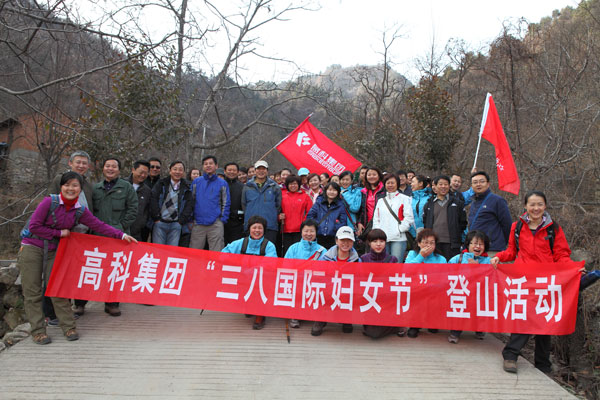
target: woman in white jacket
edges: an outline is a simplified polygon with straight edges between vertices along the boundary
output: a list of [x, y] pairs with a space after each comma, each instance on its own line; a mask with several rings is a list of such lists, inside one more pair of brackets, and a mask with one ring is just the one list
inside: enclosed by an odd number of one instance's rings
[[386, 191], [385, 196], [379, 199], [376, 205], [373, 217], [373, 229], [377, 228], [381, 229], [386, 233], [387, 239], [386, 249], [388, 253], [396, 257], [401, 262], [403, 262], [407, 244], [406, 233], [414, 221], [411, 198], [403, 194], [398, 191], [399, 184], [399, 180], [397, 176], [393, 174], [389, 174], [384, 177], [383, 183]]

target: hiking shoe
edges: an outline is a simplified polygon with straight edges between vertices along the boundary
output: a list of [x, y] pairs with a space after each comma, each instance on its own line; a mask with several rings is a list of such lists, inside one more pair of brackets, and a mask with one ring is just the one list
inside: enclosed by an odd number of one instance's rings
[[451, 335], [448, 336], [448, 339], [449, 343], [457, 344], [459, 341], [459, 337], [451, 334]]
[[397, 336], [402, 337], [404, 337], [405, 336], [407, 332], [407, 328], [405, 327], [399, 327], [398, 329]]
[[75, 315], [78, 317], [83, 315], [85, 311], [84, 306], [73, 306], [72, 309]]
[[419, 328], [409, 328], [407, 332], [407, 336], [410, 338], [416, 338], [419, 334]]
[[260, 330], [264, 328], [265, 324], [265, 317], [261, 316], [256, 316], [255, 320], [253, 324], [252, 329], [256, 330]]
[[69, 341], [74, 341], [79, 339], [79, 336], [75, 328], [70, 328], [65, 334], [66, 339]]
[[510, 373], [517, 373], [517, 362], [514, 360], [506, 360], [506, 358], [503, 362], [503, 370]]
[[105, 306], [105, 310], [104, 308], [105, 313], [107, 313], [111, 316], [116, 317], [121, 315], [121, 312], [118, 306]]
[[33, 342], [40, 345], [45, 345], [51, 343], [51, 340], [49, 336], [45, 333], [39, 333], [33, 336], [32, 337]]
[[315, 321], [311, 330], [311, 335], [314, 336], [318, 336], [322, 334], [323, 332], [323, 330], [327, 323], [325, 322], [320, 322], [316, 321], [316, 323]]
[[343, 323], [342, 328], [343, 333], [351, 333], [353, 332], [353, 328], [352, 324], [344, 324]]
[[47, 325], [50, 326], [58, 326], [59, 324], [59, 320], [57, 318], [51, 319], [47, 318]]
[[482, 340], [483, 340], [486, 334], [484, 333], [486, 332], [476, 332], [475, 335], [477, 339]]
[[300, 323], [299, 320], [295, 319], [290, 319], [289, 322], [289, 327], [294, 328], [298, 328], [300, 327]]

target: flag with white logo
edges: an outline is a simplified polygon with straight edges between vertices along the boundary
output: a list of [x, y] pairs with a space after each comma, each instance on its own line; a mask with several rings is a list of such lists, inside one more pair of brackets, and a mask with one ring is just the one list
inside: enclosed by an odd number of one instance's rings
[[276, 146], [282, 155], [296, 168], [308, 168], [311, 173], [313, 172], [319, 174], [325, 172], [331, 175], [338, 175], [344, 171], [348, 170], [353, 172], [361, 166], [361, 162], [357, 160], [328, 138], [313, 125], [309, 121], [308, 117], [293, 131]]

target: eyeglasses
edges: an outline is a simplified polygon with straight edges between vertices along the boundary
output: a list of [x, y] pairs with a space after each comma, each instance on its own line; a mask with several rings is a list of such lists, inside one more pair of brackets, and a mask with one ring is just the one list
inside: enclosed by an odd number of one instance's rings
[[488, 182], [485, 180], [475, 180], [471, 182], [473, 183], [472, 184], [476, 185], [479, 184], [484, 184]]
[[152, 166], [151, 164], [150, 169], [161, 169], [161, 166], [153, 165]]

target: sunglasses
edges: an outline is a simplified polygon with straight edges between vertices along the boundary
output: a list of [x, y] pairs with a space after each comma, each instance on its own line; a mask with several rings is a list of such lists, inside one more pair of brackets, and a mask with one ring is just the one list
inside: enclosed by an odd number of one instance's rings
[[161, 166], [152, 165], [151, 164], [150, 169], [161, 169]]

